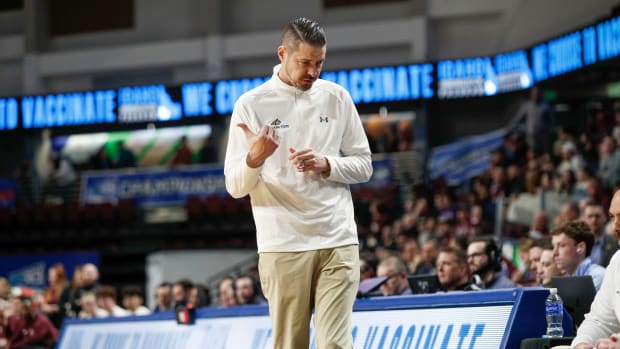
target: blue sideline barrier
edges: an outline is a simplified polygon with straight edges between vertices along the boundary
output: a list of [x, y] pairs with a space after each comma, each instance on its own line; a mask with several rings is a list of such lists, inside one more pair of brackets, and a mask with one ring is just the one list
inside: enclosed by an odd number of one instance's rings
[[[353, 317], [354, 347], [369, 349], [392, 348], [474, 348], [479, 349], [518, 348], [523, 338], [539, 338], [544, 334], [546, 325], [544, 303], [549, 291], [542, 288], [512, 289], [471, 292], [440, 293], [425, 295], [361, 299], [355, 302]], [[69, 320], [64, 323], [58, 345], [58, 349], [147, 349], [192, 349], [196, 348], [225, 349], [260, 349], [272, 347], [271, 327], [267, 306], [245, 306], [225, 309], [202, 309], [197, 312], [197, 319], [195, 325], [178, 325], [172, 312], [139, 317], [84, 320]], [[566, 315], [564, 323], [565, 336], [572, 336], [572, 321]], [[314, 349], [314, 342], [309, 346]]]

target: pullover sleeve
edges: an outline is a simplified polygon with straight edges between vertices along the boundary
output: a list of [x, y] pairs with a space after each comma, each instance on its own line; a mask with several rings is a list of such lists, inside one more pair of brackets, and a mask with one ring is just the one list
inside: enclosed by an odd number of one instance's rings
[[327, 156], [331, 169], [328, 179], [337, 182], [352, 184], [364, 182], [369, 180], [373, 172], [370, 147], [361, 121], [358, 113], [348, 93], [346, 93], [343, 103], [343, 113], [347, 118], [347, 126], [343, 135], [340, 148], [340, 156]]
[[238, 101], [235, 105], [229, 127], [228, 141], [225, 158], [224, 169], [226, 189], [233, 198], [240, 198], [246, 196], [258, 183], [262, 167], [254, 168], [250, 168], [246, 162], [246, 157], [249, 150], [249, 145], [246, 136], [242, 129], [236, 125], [240, 123], [245, 123], [256, 135], [259, 129], [250, 122], [246, 108]]
[[607, 338], [612, 334], [620, 331], [620, 323], [615, 312], [615, 298], [617, 298], [616, 292], [617, 274], [620, 267], [620, 258], [618, 254], [615, 254], [610, 263], [606, 271], [601, 288], [597, 293], [593, 302], [589, 313], [585, 315], [585, 318], [579, 327], [576, 336], [572, 342], [571, 348], [580, 343], [587, 343], [594, 344], [598, 338]]

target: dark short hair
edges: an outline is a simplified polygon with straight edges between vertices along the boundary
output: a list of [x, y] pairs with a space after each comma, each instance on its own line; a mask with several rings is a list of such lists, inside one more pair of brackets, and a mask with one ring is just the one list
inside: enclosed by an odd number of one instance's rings
[[183, 288], [184, 292], [188, 293], [194, 286], [194, 283], [190, 280], [186, 278], [184, 278], [175, 282], [173, 286], [176, 285], [177, 285]]
[[588, 199], [583, 206], [585, 211], [585, 207], [599, 207], [602, 209], [603, 209], [603, 205], [598, 201], [592, 199]]
[[550, 237], [546, 236], [539, 239], [534, 240], [532, 247], [539, 247], [544, 250], [553, 250], [553, 246]]
[[98, 287], [95, 293], [96, 297], [107, 297], [112, 298], [116, 300], [117, 298], [117, 292], [116, 288], [110, 285], [103, 285], [99, 287]]
[[586, 257], [590, 255], [594, 242], [594, 235], [589, 225], [582, 221], [576, 220], [564, 224], [557, 228], [552, 231], [551, 234], [552, 236], [559, 235], [563, 233], [574, 240], [576, 244], [583, 241], [586, 245]]
[[239, 276], [235, 281], [235, 289], [236, 287], [236, 282], [243, 279], [247, 279], [250, 280], [254, 292], [257, 292], [258, 289], [257, 284], [257, 280], [252, 276], [248, 274], [246, 274]]
[[138, 296], [143, 297], [142, 291], [140, 287], [135, 285], [130, 285], [125, 287], [124, 287], [122, 291], [122, 295], [123, 297], [130, 296]]
[[282, 44], [297, 47], [298, 44], [302, 42], [315, 46], [322, 46], [326, 45], [326, 37], [323, 28], [315, 21], [302, 17], [300, 17], [290, 22], [285, 26], [282, 37]]

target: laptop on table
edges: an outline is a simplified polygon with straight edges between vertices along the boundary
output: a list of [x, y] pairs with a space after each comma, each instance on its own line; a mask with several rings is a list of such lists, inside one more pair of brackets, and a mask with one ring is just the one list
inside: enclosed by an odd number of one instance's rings
[[590, 311], [590, 307], [596, 294], [596, 290], [591, 276], [587, 275], [585, 276], [566, 276], [552, 277], [551, 282], [552, 287], [557, 288], [559, 295], [562, 299], [564, 306], [573, 318], [575, 329], [579, 326], [584, 319], [584, 315]]
[[408, 278], [409, 285], [412, 291], [412, 294], [422, 294], [435, 293], [440, 291], [440, 286], [439, 281], [436, 274], [421, 274], [419, 275], [410, 275], [406, 278]]

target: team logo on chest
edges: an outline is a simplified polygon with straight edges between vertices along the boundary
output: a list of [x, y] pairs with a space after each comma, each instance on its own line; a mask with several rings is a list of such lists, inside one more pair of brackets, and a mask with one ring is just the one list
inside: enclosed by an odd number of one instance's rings
[[289, 128], [289, 125], [287, 124], [282, 124], [282, 121], [278, 118], [276, 117], [270, 124], [271, 127], [275, 129], [284, 129]]

